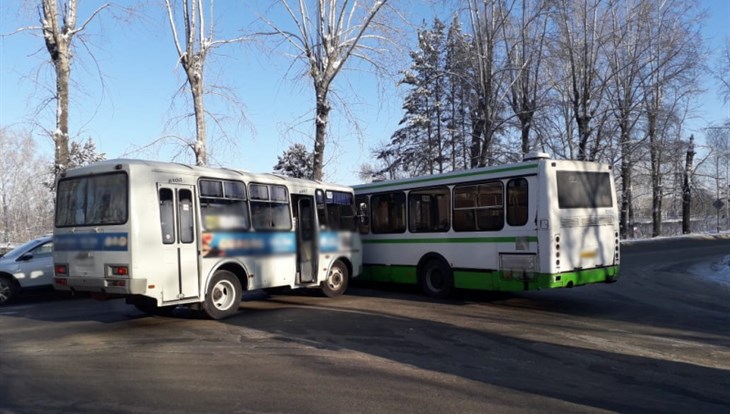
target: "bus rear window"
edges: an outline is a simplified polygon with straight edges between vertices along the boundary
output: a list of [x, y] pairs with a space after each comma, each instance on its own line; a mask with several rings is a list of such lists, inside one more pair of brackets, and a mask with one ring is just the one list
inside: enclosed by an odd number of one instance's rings
[[127, 221], [128, 213], [127, 201], [128, 195], [127, 175], [122, 172], [108, 174], [59, 180], [57, 192], [57, 200], [55, 226], [59, 227], [109, 225], [123, 224]]
[[557, 180], [559, 208], [563, 209], [580, 208], [590, 208], [613, 207], [610, 178], [610, 173], [566, 171], [557, 171]]

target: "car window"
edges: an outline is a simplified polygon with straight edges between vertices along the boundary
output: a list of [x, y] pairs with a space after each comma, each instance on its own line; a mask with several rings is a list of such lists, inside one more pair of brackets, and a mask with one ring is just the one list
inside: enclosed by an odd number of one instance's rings
[[52, 255], [53, 251], [53, 244], [52, 242], [48, 242], [41, 245], [33, 249], [31, 252], [32, 253], [34, 258], [47, 257]]
[[13, 260], [18, 258], [29, 251], [27, 250], [40, 241], [38, 240], [32, 240], [25, 243], [12, 250], [4, 255], [2, 259]]

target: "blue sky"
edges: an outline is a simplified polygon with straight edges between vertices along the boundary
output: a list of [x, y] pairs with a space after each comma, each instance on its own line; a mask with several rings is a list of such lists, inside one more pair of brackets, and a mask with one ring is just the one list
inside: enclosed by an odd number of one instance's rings
[[[172, 124], [172, 120], [190, 110], [187, 100], [178, 98], [174, 107], [171, 99], [184, 82], [161, 0], [154, 5], [149, 3], [135, 15], [129, 16], [116, 9], [107, 11], [88, 28], [89, 41], [96, 63], [81, 49], [74, 65], [70, 127], [72, 136], [81, 139], [92, 137], [108, 158], [129, 157], [168, 160], [180, 151], [171, 145], [145, 148], [163, 136], [192, 136], [192, 124]], [[313, 93], [308, 78], [297, 78], [301, 67], [291, 67], [283, 49], [269, 52], [258, 44], [224, 45], [206, 64], [206, 83], [224, 85], [233, 90], [245, 106], [246, 122], [227, 122], [225, 128], [234, 139], [224, 142], [211, 130], [211, 164], [254, 171], [270, 171], [281, 153], [292, 143], [301, 142], [311, 149]], [[338, 138], [337, 146], [329, 142], [326, 150], [325, 180], [355, 185], [360, 165], [371, 160], [371, 148], [389, 138], [400, 120], [402, 92], [395, 87], [395, 79], [377, 80], [364, 69], [351, 64], [350, 70], [341, 74], [335, 87], [350, 105], [351, 116], [359, 120], [360, 131], [354, 128], [337, 104], [331, 113], [331, 135]], [[29, 130], [33, 119], [52, 129], [54, 106], [36, 116], [36, 107], [48, 97], [47, 88], [53, 85], [50, 65], [45, 65], [48, 55], [38, 34], [28, 32], [0, 38], [0, 127]], [[216, 6], [216, 39], [240, 37], [239, 28], [249, 28], [269, 1], [217, 1]], [[704, 30], [708, 46], [718, 49], [730, 34], [730, 0], [706, 0], [701, 3], [710, 11]], [[713, 84], [707, 84], [708, 92], [698, 100], [697, 117], [688, 123], [688, 132], [703, 137], [702, 127], [730, 118], [730, 107], [721, 105]], [[37, 13], [28, 0], [3, 0], [0, 4], [0, 34], [8, 34], [18, 28], [37, 24]], [[429, 12], [428, 1], [406, 0], [416, 24]], [[81, 0], [80, 22], [103, 2]], [[53, 148], [50, 139], [37, 135], [38, 147], [50, 157]], [[208, 110], [225, 113], [221, 100], [207, 99]], [[190, 151], [177, 156], [176, 161], [193, 162]], [[103, 75], [104, 89], [97, 73], [97, 64]], [[404, 55], [403, 68], [410, 63]]]

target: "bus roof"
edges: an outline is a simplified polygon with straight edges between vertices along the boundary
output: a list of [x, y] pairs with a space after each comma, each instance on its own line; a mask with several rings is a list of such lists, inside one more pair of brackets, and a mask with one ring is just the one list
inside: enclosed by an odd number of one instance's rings
[[356, 192], [362, 192], [377, 191], [398, 188], [409, 188], [413, 186], [424, 186], [442, 184], [450, 184], [473, 181], [488, 177], [495, 178], [537, 174], [540, 165], [550, 163], [560, 168], [575, 169], [581, 169], [588, 166], [590, 170], [611, 169], [608, 165], [587, 161], [565, 160], [557, 160], [546, 158], [532, 158], [525, 161], [450, 172], [441, 174], [426, 175], [393, 180], [386, 180], [352, 186]]
[[195, 175], [199, 177], [223, 178], [250, 181], [278, 182], [307, 186], [320, 185], [331, 189], [347, 191], [351, 191], [350, 187], [342, 185], [311, 180], [290, 177], [272, 173], [255, 173], [244, 170], [225, 168], [193, 166], [181, 163], [134, 159], [124, 159], [120, 158], [101, 161], [89, 165], [68, 170], [63, 177], [70, 177], [101, 173], [121, 169], [146, 169], [157, 172], [182, 174], [187, 175]]

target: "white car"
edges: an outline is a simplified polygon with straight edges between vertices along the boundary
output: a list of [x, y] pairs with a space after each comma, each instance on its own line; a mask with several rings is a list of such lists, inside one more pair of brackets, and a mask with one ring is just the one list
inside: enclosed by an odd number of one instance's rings
[[46, 286], [53, 286], [53, 240], [51, 236], [46, 236], [28, 242], [8, 252], [0, 258], [0, 306], [10, 302], [15, 299], [22, 289]]

